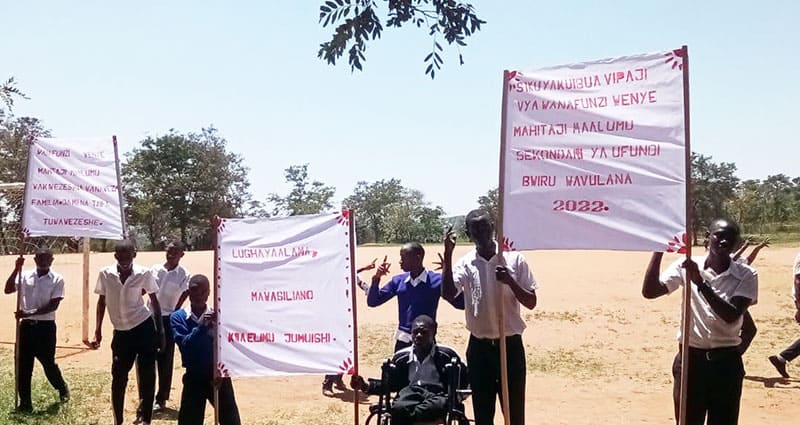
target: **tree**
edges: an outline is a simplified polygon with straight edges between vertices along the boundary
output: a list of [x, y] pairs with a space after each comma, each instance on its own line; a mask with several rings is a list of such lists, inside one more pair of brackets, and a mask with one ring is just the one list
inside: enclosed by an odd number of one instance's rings
[[358, 182], [353, 194], [343, 200], [343, 207], [355, 210], [355, 217], [357, 237], [360, 242], [380, 242], [384, 240], [383, 230], [388, 210], [387, 207], [403, 200], [403, 194], [404, 188], [399, 179], [391, 179], [387, 181], [382, 180], [371, 183], [363, 181]]
[[15, 97], [19, 97], [25, 99], [29, 98], [17, 88], [14, 77], [9, 77], [4, 83], [0, 84], [0, 100], [6, 107], [0, 107], [0, 119], [2, 119], [6, 114], [5, 108], [7, 108], [10, 112], [13, 106]]
[[122, 168], [126, 196], [129, 206], [128, 214], [132, 225], [141, 227], [152, 245], [156, 246], [161, 237], [172, 236], [172, 232], [176, 232], [182, 241], [190, 242], [190, 235], [196, 247], [209, 247], [211, 239], [209, 221], [212, 216], [232, 217], [241, 215], [249, 204], [250, 198], [247, 171], [240, 156], [226, 150], [227, 141], [217, 133], [216, 128], [203, 128], [200, 133], [182, 134], [172, 130], [167, 134], [156, 138], [149, 137], [141, 142], [141, 146], [127, 155], [127, 161]]
[[497, 215], [499, 211], [499, 196], [498, 198], [499, 188], [495, 188], [488, 191], [486, 195], [480, 196], [477, 201], [479, 205], [479, 208], [486, 210], [490, 214], [493, 224], [495, 224], [498, 217]]
[[694, 206], [692, 213], [693, 243], [698, 244], [698, 234], [707, 227], [711, 220], [727, 215], [726, 202], [733, 199], [740, 180], [734, 174], [737, 169], [735, 163], [714, 163], [711, 156], [706, 156], [692, 152], [691, 156], [692, 166], [692, 191]]
[[[472, 5], [451, 0], [384, 0], [388, 6], [386, 26], [390, 28], [401, 28], [405, 23], [427, 30], [433, 42], [430, 53], [422, 60], [426, 66], [425, 73], [433, 79], [443, 63], [440, 54], [443, 50], [439, 42], [440, 37], [458, 49], [460, 65], [465, 62], [459, 48], [466, 45], [466, 38], [478, 31], [485, 22], [478, 18]], [[328, 0], [321, 4], [319, 22], [325, 27], [339, 23], [330, 40], [321, 44], [317, 56], [333, 66], [347, 49], [351, 71], [362, 70], [362, 64], [365, 60], [365, 53], [368, 41], [379, 39], [384, 28], [377, 12], [378, 6], [376, 0]]]
[[[49, 137], [50, 133], [38, 119], [29, 117], [15, 118], [11, 116], [0, 116], [0, 182], [8, 183], [24, 182], [28, 179], [26, 175], [30, 141], [39, 136]], [[0, 245], [0, 252], [6, 254], [15, 249], [20, 237], [22, 213], [24, 200], [20, 193], [15, 194], [5, 191], [0, 191]], [[46, 244], [50, 245], [54, 238], [46, 238]]]
[[357, 237], [360, 242], [396, 243], [412, 241], [425, 242], [440, 241], [444, 224], [442, 207], [431, 206], [420, 191], [403, 187], [399, 179], [377, 181], [372, 183], [359, 182], [352, 195], [342, 201], [345, 208], [355, 209]]
[[443, 216], [444, 210], [438, 206], [430, 206], [424, 199], [424, 195], [419, 190], [405, 189], [401, 200], [391, 205], [387, 206], [385, 219], [382, 232], [384, 238], [383, 242], [398, 243], [413, 241], [424, 243], [441, 241], [444, 224]]
[[288, 195], [284, 197], [274, 193], [268, 196], [268, 202], [272, 203], [275, 207], [273, 211], [273, 215], [286, 215], [317, 214], [333, 207], [331, 200], [335, 193], [335, 188], [318, 181], [309, 182], [308, 171], [308, 163], [301, 165], [293, 165], [286, 169], [284, 174], [287, 183], [292, 183], [292, 188]]

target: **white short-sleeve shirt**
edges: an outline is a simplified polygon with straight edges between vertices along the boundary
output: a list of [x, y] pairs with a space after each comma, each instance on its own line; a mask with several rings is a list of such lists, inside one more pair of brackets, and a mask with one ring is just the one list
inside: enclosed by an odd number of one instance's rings
[[151, 311], [143, 300], [142, 289], [148, 294], [158, 293], [158, 289], [151, 270], [134, 264], [132, 275], [128, 278], [123, 286], [116, 265], [109, 266], [100, 272], [95, 290], [96, 294], [105, 296], [108, 313], [115, 330], [123, 331], [132, 329], [151, 316]]
[[[182, 293], [188, 289], [188, 283], [190, 276], [186, 269], [179, 265], [171, 270], [167, 270], [163, 264], [153, 266], [152, 270], [158, 289], [157, 298], [160, 305], [162, 316], [169, 316], [175, 309], [176, 304]], [[148, 308], [151, 302], [148, 298]]]
[[[46, 274], [42, 276], [38, 276], [38, 272], [35, 269], [22, 272], [22, 287], [19, 286], [19, 281], [17, 281], [16, 286], [20, 293], [21, 310], [28, 312], [46, 306], [51, 300], [64, 297], [64, 281], [61, 275], [52, 271], [52, 269]], [[24, 318], [31, 320], [55, 320], [56, 315], [55, 311], [47, 313], [34, 315]]]
[[[495, 267], [502, 264], [502, 258], [496, 255], [489, 260], [483, 259], [474, 248], [456, 263], [453, 272], [453, 280], [458, 291], [464, 292], [465, 303], [466, 327], [475, 337], [495, 339], [499, 337], [499, 326], [496, 300], [501, 290], [504, 309], [504, 331], [506, 336], [522, 334], [526, 326], [520, 314], [520, 304], [510, 287], [496, 280]], [[529, 291], [536, 291], [539, 287], [525, 259], [520, 253], [513, 251], [503, 252], [506, 266], [520, 287]]]
[[[689, 339], [689, 345], [694, 348], [707, 349], [736, 346], [741, 343], [740, 332], [743, 321], [743, 317], [730, 324], [715, 313], [705, 298], [699, 291], [696, 285], [691, 284], [692, 322], [692, 327]], [[701, 271], [703, 278], [720, 298], [727, 301], [734, 297], [740, 296], [750, 299], [752, 305], [757, 304], [758, 283], [757, 272], [749, 266], [732, 260], [729, 267], [724, 273], [716, 274], [713, 269], [707, 268]], [[681, 258], [670, 265], [660, 276], [660, 280], [670, 293], [678, 289], [685, 281], [685, 271], [681, 266], [685, 260]], [[706, 255], [691, 258], [702, 269], [706, 260]], [[681, 329], [678, 329], [678, 340], [681, 340]]]

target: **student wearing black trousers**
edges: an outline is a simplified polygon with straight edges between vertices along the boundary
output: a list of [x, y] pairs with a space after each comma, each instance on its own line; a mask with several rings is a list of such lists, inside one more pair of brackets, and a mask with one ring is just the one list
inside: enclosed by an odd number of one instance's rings
[[[31, 381], [34, 364], [34, 360], [38, 359], [50, 384], [58, 391], [62, 402], [69, 401], [69, 391], [58, 366], [55, 362], [56, 332], [55, 313], [64, 295], [64, 279], [50, 268], [54, 257], [48, 248], [39, 248], [35, 255], [36, 269], [23, 272], [24, 257], [16, 259], [15, 268], [7, 280], [4, 292], [9, 295], [19, 290], [21, 302], [20, 309], [14, 313], [20, 319], [19, 348], [19, 377], [18, 388], [20, 403], [17, 409], [21, 412], [32, 412]], [[22, 273], [20, 288], [18, 277]]]

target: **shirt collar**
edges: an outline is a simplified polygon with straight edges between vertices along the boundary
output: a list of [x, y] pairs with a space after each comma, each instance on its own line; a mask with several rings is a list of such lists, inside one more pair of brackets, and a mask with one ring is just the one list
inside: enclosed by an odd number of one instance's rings
[[32, 275], [35, 279], [39, 279], [47, 276], [50, 280], [54, 280], [54, 276], [52, 268], [49, 269], [47, 274], [41, 276], [40, 277], [36, 268], [34, 268], [32, 274]]
[[207, 305], [205, 310], [199, 317], [197, 316], [192, 312], [191, 305], [188, 306], [183, 309], [186, 313], [187, 317], [196, 323], [198, 323], [202, 317], [204, 315], [213, 312], [213, 309]]
[[410, 364], [416, 362], [420, 363], [421, 364], [425, 362], [428, 358], [432, 358], [432, 357], [437, 349], [437, 347], [436, 343], [434, 343], [430, 351], [426, 357], [422, 359], [421, 360], [417, 359], [415, 352], [413, 348], [413, 344], [410, 348], [410, 355], [408, 359], [408, 363]]
[[404, 281], [405, 283], [409, 283], [414, 287], [416, 287], [419, 283], [426, 282], [427, 280], [428, 274], [427, 270], [423, 269], [422, 273], [419, 274], [416, 278], [412, 279], [410, 272]]

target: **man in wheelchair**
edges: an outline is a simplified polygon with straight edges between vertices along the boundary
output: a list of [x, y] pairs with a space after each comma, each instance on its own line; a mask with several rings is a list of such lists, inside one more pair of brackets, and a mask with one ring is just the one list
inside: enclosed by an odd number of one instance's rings
[[[392, 425], [408, 425], [427, 422], [446, 420], [466, 423], [460, 398], [459, 385], [467, 383], [467, 370], [454, 350], [448, 347], [434, 343], [438, 324], [428, 315], [419, 315], [412, 323], [412, 346], [397, 351], [391, 361], [383, 365], [382, 379], [369, 379], [366, 383], [361, 376], [353, 375], [351, 379], [351, 387], [367, 394], [381, 395], [381, 402], [386, 398]], [[388, 403], [389, 392], [397, 392], [397, 396], [392, 403]], [[455, 411], [458, 417], [452, 418], [454, 409], [461, 409]], [[383, 409], [382, 402], [377, 409]]]

